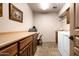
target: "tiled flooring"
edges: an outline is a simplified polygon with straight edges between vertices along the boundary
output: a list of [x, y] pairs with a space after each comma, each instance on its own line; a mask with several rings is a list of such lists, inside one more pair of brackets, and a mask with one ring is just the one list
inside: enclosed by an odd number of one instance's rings
[[46, 42], [48, 43], [43, 43], [42, 46], [38, 46], [37, 49], [36, 54], [35, 52], [35, 56], [61, 56], [61, 55], [58, 49], [56, 44], [51, 42]]

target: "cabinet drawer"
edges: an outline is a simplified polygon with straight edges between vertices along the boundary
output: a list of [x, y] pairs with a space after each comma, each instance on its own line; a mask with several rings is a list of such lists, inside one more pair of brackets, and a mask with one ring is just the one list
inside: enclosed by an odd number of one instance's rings
[[17, 43], [14, 44], [9, 46], [1, 50], [0, 51], [0, 55], [7, 56], [11, 56], [16, 55], [17, 51]]
[[76, 56], [79, 56], [79, 48], [75, 47], [74, 48], [74, 52]]
[[25, 47], [25, 48], [20, 51], [19, 55], [22, 56], [28, 56], [28, 46]]
[[31, 36], [29, 37], [24, 39], [20, 41], [20, 51], [22, 49], [29, 43], [33, 40], [33, 37]]
[[27, 46], [20, 51], [19, 55], [22, 56], [32, 56], [33, 55], [32, 51], [33, 53], [32, 48], [32, 42], [30, 42]]
[[79, 37], [75, 37], [75, 46], [79, 47]]

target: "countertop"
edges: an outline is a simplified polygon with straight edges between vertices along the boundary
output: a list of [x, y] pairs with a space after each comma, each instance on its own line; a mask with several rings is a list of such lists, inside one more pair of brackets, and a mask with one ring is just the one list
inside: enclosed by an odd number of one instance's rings
[[20, 40], [24, 38], [32, 35], [36, 33], [37, 32], [16, 32], [14, 33], [0, 33], [0, 48], [4, 47], [5, 46], [15, 42]]

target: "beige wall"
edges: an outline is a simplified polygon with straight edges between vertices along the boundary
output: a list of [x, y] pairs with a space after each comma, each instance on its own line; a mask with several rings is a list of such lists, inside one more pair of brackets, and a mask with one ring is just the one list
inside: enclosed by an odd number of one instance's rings
[[55, 42], [55, 32], [56, 30], [60, 30], [61, 28], [61, 22], [59, 22], [60, 18], [59, 18], [57, 13], [44, 14], [40, 14], [36, 13], [34, 15], [34, 24], [38, 30], [38, 33], [39, 31], [42, 35], [43, 33], [43, 42]]
[[9, 20], [9, 10], [8, 3], [4, 3], [3, 6], [3, 15], [4, 16], [0, 17], [0, 32], [6, 32], [19, 31], [28, 30], [29, 27], [32, 27], [33, 22], [33, 18], [32, 11], [27, 4], [23, 3], [24, 4], [21, 3], [13, 4], [22, 11], [23, 11], [23, 23], [20, 23], [15, 21]]

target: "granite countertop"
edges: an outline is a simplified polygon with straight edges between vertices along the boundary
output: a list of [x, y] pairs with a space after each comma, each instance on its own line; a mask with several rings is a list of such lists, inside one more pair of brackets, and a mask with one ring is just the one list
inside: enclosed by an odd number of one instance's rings
[[13, 33], [9, 33], [5, 34], [0, 33], [0, 48], [1, 48], [5, 46], [15, 42], [20, 40], [31, 35], [35, 34], [37, 32], [17, 32]]

